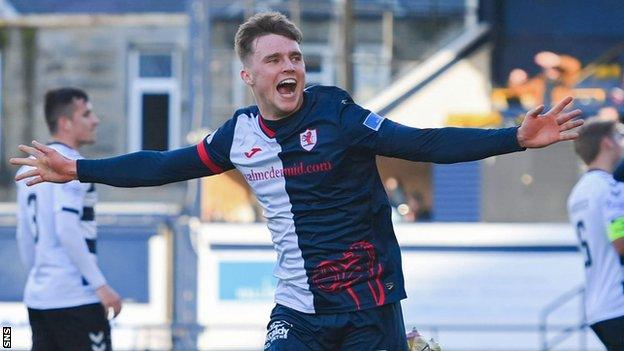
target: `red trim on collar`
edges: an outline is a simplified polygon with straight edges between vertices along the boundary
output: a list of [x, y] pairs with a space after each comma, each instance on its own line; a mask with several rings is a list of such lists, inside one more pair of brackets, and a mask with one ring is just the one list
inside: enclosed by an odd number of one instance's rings
[[263, 117], [260, 115], [258, 115], [259, 124], [262, 131], [270, 138], [275, 138], [276, 133], [267, 126], [266, 125], [263, 120]]

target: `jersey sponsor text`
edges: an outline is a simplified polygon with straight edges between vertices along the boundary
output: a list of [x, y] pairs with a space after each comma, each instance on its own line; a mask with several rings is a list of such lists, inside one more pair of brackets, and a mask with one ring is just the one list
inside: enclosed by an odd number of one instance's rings
[[252, 170], [244, 175], [248, 182], [261, 181], [286, 177], [291, 177], [309, 174], [327, 172], [332, 169], [332, 164], [329, 160], [324, 162], [305, 165], [302, 161], [297, 165], [281, 169], [273, 167], [264, 170], [256, 171]]

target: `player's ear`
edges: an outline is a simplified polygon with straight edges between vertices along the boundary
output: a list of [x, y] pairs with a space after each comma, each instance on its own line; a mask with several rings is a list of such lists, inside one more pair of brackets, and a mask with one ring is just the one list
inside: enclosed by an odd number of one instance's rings
[[608, 137], [604, 137], [601, 141], [601, 149], [608, 149], [606, 150], [612, 149], [617, 145], [613, 139], [613, 138]]
[[246, 67], [244, 67], [240, 72], [240, 76], [241, 78], [245, 83], [246, 84], [250, 86], [253, 85], [253, 77], [252, 75]]
[[66, 116], [61, 116], [57, 121], [57, 129], [62, 130], [69, 130], [71, 127], [72, 122], [71, 118], [65, 117]]

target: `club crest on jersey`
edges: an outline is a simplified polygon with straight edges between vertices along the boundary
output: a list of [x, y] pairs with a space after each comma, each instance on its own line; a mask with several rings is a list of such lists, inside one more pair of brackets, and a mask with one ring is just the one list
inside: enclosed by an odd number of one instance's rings
[[311, 151], [315, 146], [317, 142], [317, 133], [316, 129], [308, 129], [302, 133], [300, 133], [300, 142], [303, 149], [307, 151]]

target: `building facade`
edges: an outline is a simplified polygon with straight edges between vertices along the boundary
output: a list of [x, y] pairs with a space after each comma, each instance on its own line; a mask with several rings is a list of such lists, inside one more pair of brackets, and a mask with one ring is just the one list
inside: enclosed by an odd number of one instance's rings
[[[142, 149], [165, 150], [187, 145], [228, 119], [236, 108], [253, 103], [250, 93], [239, 77], [240, 65], [233, 51], [233, 40], [237, 27], [246, 16], [262, 10], [277, 10], [289, 14], [298, 22], [304, 34], [302, 47], [306, 60], [309, 84], [343, 84], [344, 62], [352, 71], [353, 80], [348, 85], [356, 100], [362, 102], [372, 97], [408, 69], [433, 53], [440, 42], [462, 29], [464, 21], [464, 1], [320, 1], [311, 3], [295, 1], [200, 1], [209, 24], [208, 31], [198, 36], [192, 33], [190, 16], [198, 1], [73, 1], [60, 3], [47, 0], [7, 0], [2, 3], [5, 15], [0, 21], [1, 95], [2, 114], [0, 118], [2, 157], [0, 164], [0, 201], [14, 200], [12, 179], [15, 169], [8, 164], [8, 158], [16, 154], [15, 146], [33, 139], [48, 140], [48, 133], [43, 120], [43, 96], [46, 90], [67, 85], [86, 89], [101, 120], [97, 144], [84, 148], [86, 157], [104, 157]], [[185, 184], [168, 185], [156, 192], [149, 189], [108, 189], [100, 193], [104, 201], [151, 201], [182, 202], [185, 196]], [[208, 97], [201, 102], [207, 106], [199, 124], [193, 121], [193, 80], [198, 78], [192, 59], [193, 40], [205, 40], [209, 39], [209, 55], [200, 62], [210, 68], [203, 73], [209, 75]], [[340, 53], [344, 46], [335, 34], [343, 29], [353, 35], [352, 54], [345, 61]], [[353, 12], [345, 26], [345, 5]]]

